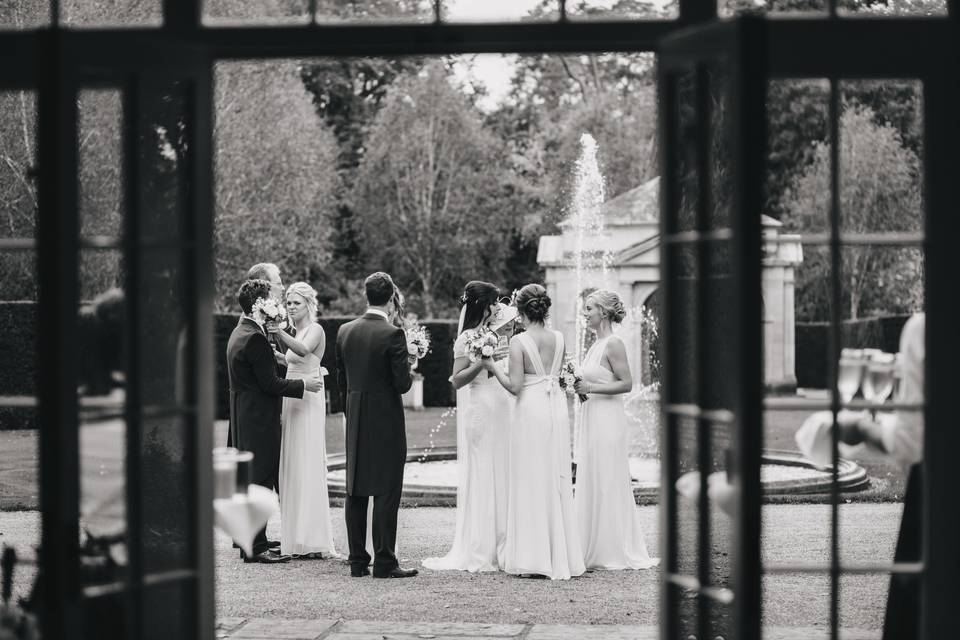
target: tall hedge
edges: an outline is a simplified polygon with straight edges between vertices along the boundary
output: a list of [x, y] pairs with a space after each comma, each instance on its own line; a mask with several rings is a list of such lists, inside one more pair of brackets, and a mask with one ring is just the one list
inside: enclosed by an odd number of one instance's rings
[[[826, 322], [797, 323], [795, 327], [796, 376], [798, 387], [817, 388], [826, 388], [828, 384], [828, 365], [830, 357], [830, 324]], [[841, 325], [841, 348], [879, 348], [886, 352], [894, 353], [899, 350], [899, 340], [901, 331], [910, 315], [894, 315], [844, 321]]]

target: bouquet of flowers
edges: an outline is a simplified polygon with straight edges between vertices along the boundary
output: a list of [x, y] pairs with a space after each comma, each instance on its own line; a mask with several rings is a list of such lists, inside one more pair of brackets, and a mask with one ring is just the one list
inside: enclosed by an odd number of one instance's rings
[[496, 333], [486, 328], [477, 327], [471, 331], [467, 340], [467, 358], [472, 362], [480, 362], [481, 359], [493, 357], [497, 349], [497, 344], [499, 340]]
[[[576, 393], [575, 388], [576, 383], [582, 380], [582, 376], [579, 371], [579, 369], [572, 360], [567, 360], [562, 367], [560, 372], [559, 383], [562, 389], [569, 395]], [[577, 393], [578, 397], [581, 403], [585, 402], [589, 398], [585, 394]]]
[[286, 313], [282, 304], [274, 298], [269, 298], [258, 298], [254, 303], [252, 309], [252, 315], [255, 321], [262, 326], [269, 322], [278, 322], [281, 329], [286, 329]]
[[426, 356], [429, 351], [430, 345], [430, 340], [429, 335], [424, 327], [413, 321], [404, 329], [406, 337], [408, 354], [415, 356], [419, 360]]

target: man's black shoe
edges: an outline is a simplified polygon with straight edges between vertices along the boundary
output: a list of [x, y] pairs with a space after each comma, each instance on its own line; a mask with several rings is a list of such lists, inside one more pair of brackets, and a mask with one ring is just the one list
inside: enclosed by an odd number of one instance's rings
[[276, 555], [268, 551], [262, 551], [264, 552], [248, 557], [244, 557], [244, 563], [264, 563], [268, 564], [285, 563], [289, 562], [292, 558], [290, 556]]
[[351, 567], [351, 577], [362, 577], [370, 575], [370, 570], [366, 567]]
[[414, 569], [404, 569], [397, 567], [387, 572], [382, 574], [375, 571], [373, 575], [374, 578], [406, 578], [413, 577], [418, 575], [418, 570]]

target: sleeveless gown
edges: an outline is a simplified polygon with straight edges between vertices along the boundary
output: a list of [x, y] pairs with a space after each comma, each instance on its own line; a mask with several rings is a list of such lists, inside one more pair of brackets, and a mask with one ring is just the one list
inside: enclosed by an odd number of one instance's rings
[[[585, 564], [588, 569], [648, 569], [659, 563], [648, 555], [639, 514], [634, 500], [628, 462], [628, 445], [627, 420], [621, 395], [589, 394], [588, 400], [581, 405], [581, 430], [575, 501], [580, 538], [583, 547]], [[597, 340], [586, 354], [581, 369], [584, 380], [597, 383], [612, 383], [617, 377], [601, 363], [609, 337]]]
[[[324, 392], [305, 392], [302, 399], [284, 398], [281, 413], [282, 433], [280, 471], [279, 475], [281, 512], [281, 553], [286, 554], [304, 554], [320, 552], [326, 555], [335, 555], [327, 489], [327, 475], [325, 429], [326, 408]], [[287, 365], [287, 379], [302, 379], [321, 371], [320, 359], [314, 352], [302, 357], [289, 350], [285, 354]], [[312, 331], [318, 325], [312, 324], [304, 331]]]
[[[444, 557], [424, 559], [423, 566], [435, 570], [463, 570], [473, 572], [496, 571], [500, 569], [506, 531], [507, 497], [508, 428], [511, 398], [495, 378], [482, 369], [472, 382], [457, 391], [457, 437], [458, 459], [457, 521], [452, 547]], [[454, 346], [454, 357], [464, 357], [466, 334], [461, 334]]]
[[526, 332], [517, 336], [536, 373], [525, 375], [524, 386], [516, 401], [510, 432], [507, 529], [503, 562], [504, 571], [513, 574], [538, 574], [554, 579], [567, 579], [585, 572], [574, 508], [571, 475], [570, 432], [566, 395], [559, 387], [558, 374], [562, 365], [563, 347], [562, 333], [553, 331], [556, 341], [555, 355], [549, 369], [545, 368], [534, 340]]

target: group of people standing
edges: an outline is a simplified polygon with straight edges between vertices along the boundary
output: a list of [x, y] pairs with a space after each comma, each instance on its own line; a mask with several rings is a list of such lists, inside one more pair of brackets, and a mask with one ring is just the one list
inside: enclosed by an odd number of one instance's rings
[[[501, 571], [526, 577], [567, 579], [593, 569], [646, 569], [658, 564], [648, 553], [633, 494], [627, 456], [627, 419], [621, 396], [633, 387], [625, 346], [612, 329], [625, 318], [624, 306], [614, 291], [595, 291], [585, 300], [584, 317], [597, 338], [584, 357], [575, 389], [583, 398], [575, 496], [572, 474], [571, 433], [567, 398], [560, 385], [560, 374], [567, 355], [562, 333], [546, 327], [551, 301], [542, 285], [528, 284], [516, 293], [510, 306], [500, 301], [500, 291], [490, 283], [472, 281], [464, 290], [451, 380], [457, 389], [457, 434], [459, 473], [456, 528], [452, 547], [445, 557], [424, 559], [423, 566], [432, 570]], [[326, 412], [322, 366], [326, 337], [317, 320], [317, 293], [306, 283], [296, 282], [284, 291], [277, 266], [265, 264], [252, 267], [237, 296], [243, 314], [227, 345], [230, 386], [230, 445], [255, 452], [252, 482], [279, 490], [281, 510], [281, 541], [268, 541], [265, 528], [257, 534], [248, 562], [272, 563], [335, 557], [326, 478]], [[345, 514], [351, 575], [380, 577], [403, 578], [417, 575], [417, 570], [400, 568], [396, 555], [396, 530], [407, 450], [402, 395], [411, 388], [413, 363], [398, 318], [402, 311], [402, 295], [388, 274], [378, 272], [365, 279], [366, 313], [341, 327], [336, 340], [337, 378], [345, 414], [346, 486]], [[277, 322], [258, 322], [253, 310], [259, 299], [283, 300], [290, 326], [283, 330]], [[467, 349], [468, 336], [479, 329], [499, 334], [500, 345], [492, 355], [472, 358]], [[372, 498], [372, 527], [368, 542], [367, 525]]]
[[[622, 321], [626, 311], [616, 292], [598, 290], [588, 297], [583, 310], [587, 324], [598, 336], [581, 363], [576, 392], [584, 395], [575, 496], [571, 468], [571, 433], [566, 397], [558, 381], [567, 354], [562, 333], [546, 327], [551, 301], [543, 286], [529, 283], [517, 292], [510, 307], [500, 302], [500, 291], [489, 282], [468, 282], [461, 300], [461, 318], [454, 350], [453, 382], [457, 389], [457, 435], [459, 472], [457, 522], [452, 548], [444, 557], [424, 559], [424, 566], [434, 570], [501, 571], [531, 578], [568, 579], [594, 569], [646, 569], [658, 564], [648, 553], [633, 494], [627, 456], [627, 418], [621, 396], [633, 387], [624, 344], [613, 332], [614, 325]], [[491, 357], [471, 358], [466, 349], [470, 332], [485, 327], [501, 336], [501, 347]]]

